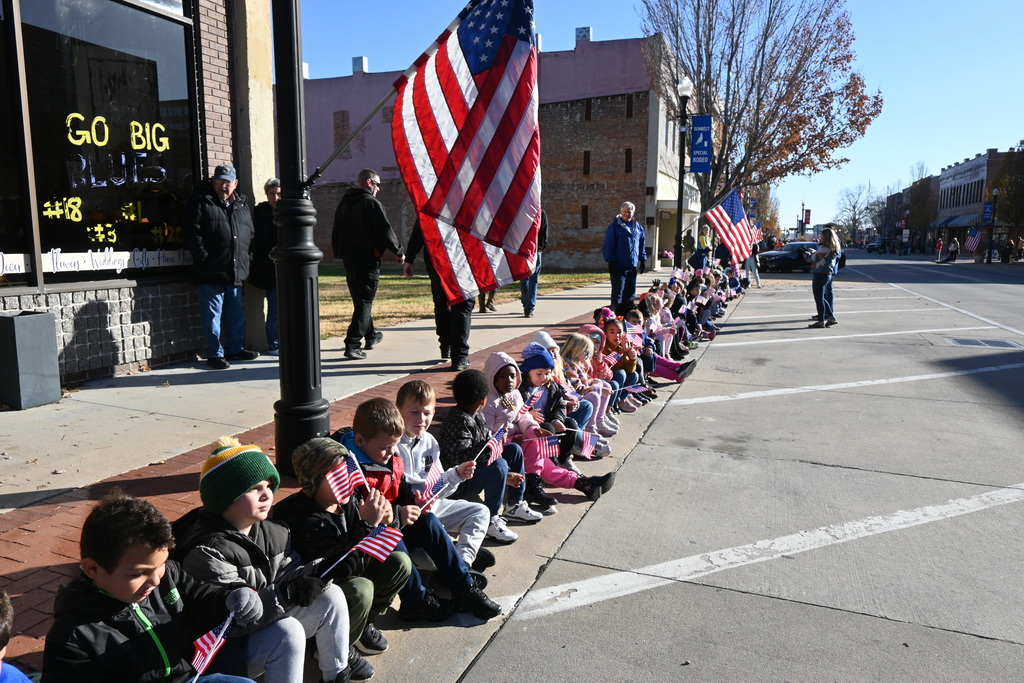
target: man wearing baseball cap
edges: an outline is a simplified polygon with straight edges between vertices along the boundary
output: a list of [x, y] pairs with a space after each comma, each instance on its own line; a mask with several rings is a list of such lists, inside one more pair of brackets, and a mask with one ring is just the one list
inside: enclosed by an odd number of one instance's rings
[[245, 196], [237, 191], [237, 175], [233, 165], [221, 164], [216, 167], [212, 177], [200, 185], [187, 204], [184, 225], [184, 241], [193, 258], [195, 280], [197, 284], [200, 317], [207, 339], [207, 366], [213, 369], [227, 369], [232, 361], [254, 360], [260, 354], [242, 347], [245, 330], [245, 324], [242, 300], [243, 283], [248, 276], [254, 245], [254, 231], [251, 213]]

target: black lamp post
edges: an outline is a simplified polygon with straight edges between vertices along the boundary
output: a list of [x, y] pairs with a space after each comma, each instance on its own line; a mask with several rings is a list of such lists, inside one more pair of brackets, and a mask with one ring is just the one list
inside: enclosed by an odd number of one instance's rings
[[1000, 191], [998, 188], [992, 188], [992, 194], [993, 204], [992, 221], [990, 222], [989, 233], [988, 247], [986, 255], [986, 263], [990, 264], [992, 261], [992, 250], [994, 243], [994, 230], [996, 222], [996, 213]]
[[282, 195], [275, 208], [274, 222], [278, 229], [278, 242], [270, 257], [275, 262], [279, 305], [281, 399], [275, 403], [276, 468], [284, 475], [295, 476], [290, 456], [295, 448], [311, 438], [329, 434], [329, 403], [322, 398], [320, 358], [318, 265], [323, 255], [313, 242], [316, 212], [304, 186], [305, 168], [304, 108], [301, 52], [299, 0], [273, 0], [274, 48], [275, 53], [277, 129]]
[[686, 163], [686, 150], [688, 130], [688, 103], [694, 88], [693, 82], [688, 78], [684, 76], [677, 86], [677, 93], [680, 99], [680, 136], [676, 229], [674, 268], [683, 268], [683, 223]]

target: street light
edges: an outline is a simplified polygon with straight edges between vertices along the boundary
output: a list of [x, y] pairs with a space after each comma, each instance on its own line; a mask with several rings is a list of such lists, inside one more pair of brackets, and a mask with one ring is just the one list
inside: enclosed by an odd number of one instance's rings
[[676, 229], [674, 268], [683, 268], [683, 223], [685, 180], [685, 162], [688, 122], [688, 103], [694, 89], [694, 84], [689, 78], [684, 76], [677, 86], [677, 93], [680, 99], [680, 137]]
[[992, 191], [993, 206], [992, 219], [989, 229], [989, 236], [988, 247], [986, 255], [986, 263], [990, 264], [992, 261], [992, 250], [994, 242], [994, 230], [996, 222], [996, 213], [1000, 191], [998, 188], [993, 188]]
[[800, 234], [805, 235], [806, 231], [805, 218], [805, 207], [806, 201], [805, 199], [801, 201], [801, 210], [799, 220]]

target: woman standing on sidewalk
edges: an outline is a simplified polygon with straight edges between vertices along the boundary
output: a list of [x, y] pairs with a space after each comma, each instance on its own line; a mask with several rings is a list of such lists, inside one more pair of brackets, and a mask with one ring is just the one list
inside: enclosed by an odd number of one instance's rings
[[812, 257], [811, 263], [812, 281], [812, 288], [817, 312], [816, 319], [809, 327], [814, 328], [820, 328], [829, 327], [838, 323], [834, 313], [832, 280], [838, 264], [841, 248], [835, 232], [830, 226], [822, 229], [819, 241], [819, 247]]

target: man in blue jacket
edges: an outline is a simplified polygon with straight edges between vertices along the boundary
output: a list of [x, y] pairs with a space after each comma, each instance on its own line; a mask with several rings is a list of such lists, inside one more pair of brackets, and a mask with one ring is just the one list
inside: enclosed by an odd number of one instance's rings
[[645, 235], [644, 226], [634, 219], [635, 205], [627, 201], [621, 205], [619, 214], [607, 228], [603, 248], [603, 257], [608, 263], [612, 286], [611, 299], [611, 307], [619, 314], [623, 313], [618, 308], [631, 301], [635, 293], [637, 272], [643, 273], [646, 269]]
[[245, 196], [237, 191], [238, 182], [235, 169], [229, 165], [218, 165], [211, 179], [200, 185], [187, 204], [184, 225], [184, 242], [192, 255], [198, 292], [200, 318], [207, 338], [207, 365], [213, 369], [228, 369], [231, 361], [253, 360], [260, 354], [243, 348], [245, 322], [242, 304], [242, 285], [248, 276], [253, 253], [253, 221]]

